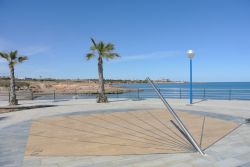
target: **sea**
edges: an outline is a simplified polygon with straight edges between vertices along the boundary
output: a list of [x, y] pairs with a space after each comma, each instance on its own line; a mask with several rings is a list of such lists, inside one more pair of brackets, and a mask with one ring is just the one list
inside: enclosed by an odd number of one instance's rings
[[[203, 83], [193, 83], [193, 88], [202, 88], [219, 89], [250, 89], [250, 82], [205, 82]], [[169, 83], [165, 84], [160, 83], [155, 85], [159, 86], [157, 87], [160, 88], [189, 88], [190, 83]], [[144, 83], [137, 84], [137, 83], [135, 84], [114, 84], [117, 86], [121, 86], [129, 88], [151, 88], [150, 84]]]
[[[207, 99], [230, 100], [250, 100], [250, 82], [208, 82], [206, 83], [193, 83], [193, 90], [192, 88], [193, 96], [192, 94], [193, 99]], [[158, 97], [154, 90], [152, 89], [151, 85], [146, 83], [140, 84], [113, 84], [113, 86], [127, 88], [128, 92], [123, 93], [119, 94], [106, 94], [110, 98], [125, 98], [135, 100], [140, 100], [148, 98], [156, 98]], [[188, 99], [190, 94], [189, 83], [172, 83], [164, 84], [160, 83], [156, 85], [161, 93], [165, 98], [184, 99]], [[54, 99], [58, 100], [69, 99], [77, 99], [96, 98], [96, 95], [82, 94], [73, 95], [65, 94], [56, 94], [54, 97], [52, 93], [51, 95], [44, 96], [39, 96], [35, 98], [40, 100], [47, 99]]]
[[[193, 83], [193, 98], [196, 99], [216, 99], [231, 100], [235, 99], [242, 100], [250, 100], [250, 82], [208, 82], [204, 83]], [[166, 83], [168, 84], [158, 83], [160, 84], [156, 84], [157, 87], [165, 98], [189, 98], [189, 94], [190, 90], [189, 88], [190, 84], [188, 83]], [[117, 84], [114, 86], [119, 86], [124, 87], [129, 89], [133, 89], [136, 91], [125, 93], [120, 95], [120, 97], [137, 98], [153, 98], [157, 97], [156, 93], [155, 93], [150, 84], [144, 83], [140, 84]]]

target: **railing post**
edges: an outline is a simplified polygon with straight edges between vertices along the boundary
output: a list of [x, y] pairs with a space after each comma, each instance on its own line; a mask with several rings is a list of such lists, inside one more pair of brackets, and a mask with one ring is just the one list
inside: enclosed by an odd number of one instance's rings
[[75, 91], [75, 99], [78, 99], [77, 92], [76, 88]]
[[204, 100], [206, 97], [206, 89], [204, 87], [203, 96]]
[[10, 103], [10, 89], [8, 89], [8, 99]]
[[117, 98], [119, 98], [118, 89], [117, 87], [116, 96], [117, 94]]
[[55, 89], [53, 92], [53, 98], [55, 102], [56, 98]]
[[229, 89], [229, 100], [231, 100], [231, 89]]
[[34, 98], [33, 95], [33, 91], [31, 90], [30, 89], [31, 96], [31, 100], [35, 99]]
[[137, 91], [137, 97], [139, 101], [139, 87]]
[[182, 89], [180, 87], [180, 99], [182, 99]]

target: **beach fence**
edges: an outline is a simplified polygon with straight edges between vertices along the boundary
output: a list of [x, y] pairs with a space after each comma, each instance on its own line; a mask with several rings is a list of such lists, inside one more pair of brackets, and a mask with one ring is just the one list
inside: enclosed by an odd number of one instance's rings
[[[92, 99], [96, 98], [97, 93], [87, 93], [83, 91], [79, 90], [70, 91], [64, 92], [60, 92], [55, 90], [46, 92], [35, 92], [31, 90], [21, 90], [16, 92], [17, 98], [20, 102], [20, 100], [54, 100], [54, 101], [58, 100], [81, 99]], [[250, 100], [250, 89], [222, 89], [200, 88], [194, 88], [193, 91], [193, 99], [206, 99], [227, 100]], [[106, 95], [110, 98], [124, 98], [136, 100], [140, 100], [150, 98], [158, 98], [153, 89], [149, 88], [130, 88], [126, 91], [122, 92], [117, 87], [117, 92], [115, 91]], [[164, 98], [181, 99], [189, 99], [189, 89], [185, 88], [160, 88], [159, 90], [161, 94], [162, 94]], [[0, 91], [0, 101], [9, 101], [9, 91]]]

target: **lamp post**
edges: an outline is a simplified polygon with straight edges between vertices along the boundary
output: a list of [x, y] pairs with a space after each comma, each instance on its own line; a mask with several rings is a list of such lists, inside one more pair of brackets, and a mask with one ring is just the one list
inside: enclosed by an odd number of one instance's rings
[[192, 92], [192, 60], [195, 55], [194, 51], [192, 50], [188, 50], [187, 53], [187, 55], [190, 60], [190, 91], [189, 96], [190, 100], [190, 104], [192, 104], [193, 99]]

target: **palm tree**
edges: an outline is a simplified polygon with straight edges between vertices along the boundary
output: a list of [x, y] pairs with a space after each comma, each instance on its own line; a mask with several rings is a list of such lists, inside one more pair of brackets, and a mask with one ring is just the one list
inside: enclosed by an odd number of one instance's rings
[[105, 96], [104, 84], [103, 71], [103, 58], [106, 58], [107, 60], [112, 59], [119, 57], [120, 57], [117, 53], [113, 52], [114, 50], [114, 45], [110, 43], [107, 43], [107, 44], [101, 41], [98, 43], [97, 44], [93, 38], [91, 38], [92, 44], [93, 45], [89, 49], [93, 52], [87, 54], [86, 56], [87, 60], [89, 60], [97, 56], [98, 54], [98, 70], [99, 82], [99, 86], [97, 98], [97, 103], [104, 103], [108, 102], [107, 96]]
[[8, 63], [8, 64], [10, 72], [10, 98], [9, 105], [17, 105], [18, 103], [17, 98], [16, 100], [15, 81], [15, 73], [14, 68], [16, 64], [21, 63], [29, 58], [26, 56], [17, 56], [18, 53], [16, 49], [15, 51], [12, 51], [8, 53], [4, 52], [0, 52], [0, 57], [1, 57], [9, 62]]

